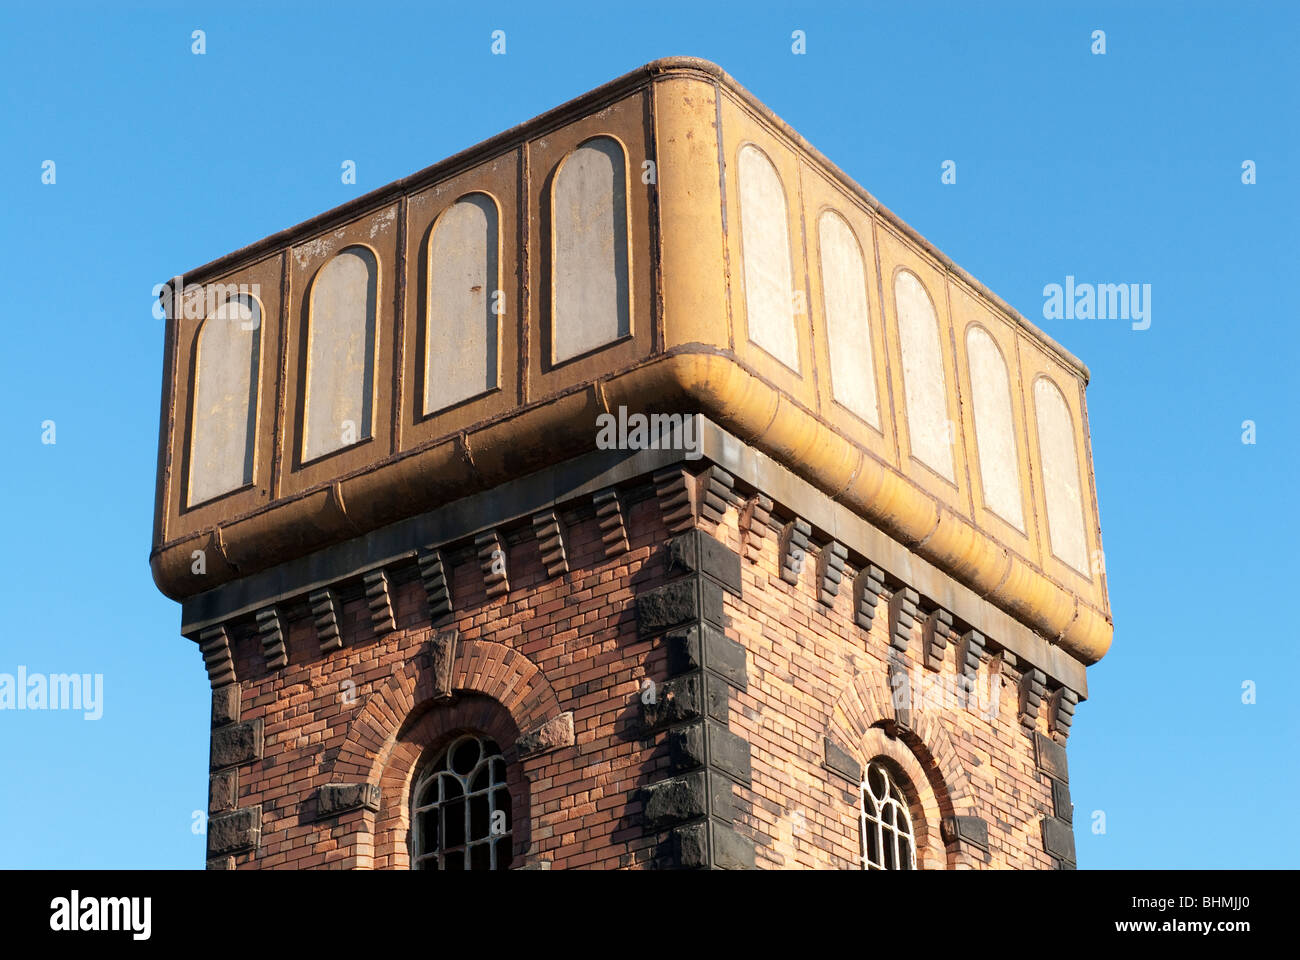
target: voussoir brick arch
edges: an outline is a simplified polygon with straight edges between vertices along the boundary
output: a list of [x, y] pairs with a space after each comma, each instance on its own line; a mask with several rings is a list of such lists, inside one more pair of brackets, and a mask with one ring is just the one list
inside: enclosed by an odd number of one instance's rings
[[[509, 716], [518, 734], [526, 733], [560, 720], [562, 713], [557, 695], [539, 668], [523, 654], [503, 644], [484, 640], [470, 640], [457, 643], [448, 678], [439, 676], [435, 651], [429, 648], [378, 686], [352, 721], [331, 771], [333, 778], [378, 785], [389, 756], [401, 733], [440, 699], [446, 699], [448, 694], [478, 694], [496, 702]], [[501, 743], [502, 749], [509, 750], [514, 743]]]
[[977, 809], [970, 778], [947, 731], [930, 711], [912, 708], [906, 725], [900, 724], [886, 680], [872, 674], [858, 673], [844, 689], [837, 701], [825, 735], [854, 754], [862, 765], [873, 758], [861, 754], [872, 729], [885, 723], [893, 724], [898, 737], [918, 758], [936, 797], [942, 816], [976, 815]]

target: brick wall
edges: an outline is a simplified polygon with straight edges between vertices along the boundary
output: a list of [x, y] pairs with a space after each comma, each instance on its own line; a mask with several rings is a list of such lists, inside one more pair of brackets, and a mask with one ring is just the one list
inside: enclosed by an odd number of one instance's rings
[[[844, 548], [809, 539], [779, 507], [710, 481], [707, 468], [699, 481], [644, 477], [622, 489], [618, 511], [608, 495], [441, 550], [451, 609], [443, 610], [441, 585], [413, 560], [332, 585], [331, 604], [319, 592], [204, 634], [214, 690], [210, 868], [408, 868], [409, 788], [418, 760], [465, 730], [487, 733], [506, 753], [513, 812], [513, 865], [557, 869], [692, 866], [853, 868], [859, 866], [858, 784], [866, 763], [880, 756], [907, 787], [922, 867], [1048, 868], [1073, 861], [1063, 749], [1032, 689], [1026, 714], [1014, 657], [991, 639], [972, 654], [976, 682], [999, 690], [995, 717], [971, 708], [920, 703], [899, 711], [891, 694], [891, 672], [951, 680], [961, 673], [961, 624], [926, 619], [934, 607], [879, 572], [875, 613], [862, 625], [875, 595], [853, 588], [860, 571]], [[649, 603], [693, 575], [721, 600], [717, 615]], [[682, 533], [698, 528], [716, 539], [727, 572], [738, 562], [739, 580], [679, 553]], [[222, 639], [229, 644], [236, 683], [221, 684]], [[646, 678], [663, 699], [645, 702]], [[726, 625], [711, 641], [711, 617]], [[490, 561], [499, 546], [505, 570]]]

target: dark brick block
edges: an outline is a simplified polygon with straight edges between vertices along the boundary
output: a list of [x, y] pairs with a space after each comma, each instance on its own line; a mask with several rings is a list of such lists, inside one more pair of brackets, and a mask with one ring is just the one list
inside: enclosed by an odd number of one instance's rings
[[210, 818], [208, 824], [208, 859], [249, 849], [256, 849], [260, 843], [261, 823], [261, 804]]
[[708, 742], [710, 766], [747, 785], [751, 782], [751, 746], [744, 738], [716, 723], [709, 721], [706, 728]]
[[689, 626], [672, 630], [664, 637], [667, 646], [669, 671], [673, 676], [702, 668], [703, 662], [700, 639], [700, 624], [696, 623]]
[[670, 762], [674, 771], [681, 771], [695, 768], [706, 764], [706, 748], [705, 723], [699, 722], [672, 729], [668, 735]]
[[715, 822], [710, 822], [713, 845], [713, 865], [718, 868], [727, 870], [750, 869], [755, 868], [755, 848], [753, 842], [745, 838], [728, 826]]
[[1072, 864], [1076, 863], [1074, 837], [1073, 830], [1071, 825], [1055, 817], [1047, 817], [1042, 820], [1042, 829], [1044, 849], [1050, 855]]
[[705, 869], [708, 865], [708, 825], [703, 822], [676, 827], [670, 837], [671, 856], [675, 866], [686, 869]]
[[671, 679], [657, 686], [655, 702], [649, 704], [642, 698], [640, 708], [643, 728], [651, 729], [698, 718], [702, 715], [701, 700], [701, 674], [692, 674], [685, 677]]
[[703, 624], [701, 630], [705, 651], [705, 659], [710, 670], [717, 673], [739, 689], [746, 690], [748, 682], [746, 649], [742, 644], [729, 638], [721, 631], [708, 624]]
[[1072, 824], [1073, 805], [1068, 783], [1060, 780], [1052, 779], [1053, 804], [1055, 815], [1066, 822]]
[[688, 672], [703, 667], [706, 663], [708, 668], [739, 689], [746, 690], [748, 685], [746, 650], [743, 645], [727, 637], [723, 631], [708, 623], [697, 623], [669, 632], [665, 637], [668, 647], [669, 670], [674, 675]]
[[1038, 769], [1067, 784], [1069, 780], [1066, 749], [1041, 733], [1035, 732], [1035, 743]]
[[658, 633], [675, 626], [700, 619], [700, 605], [696, 578], [690, 577], [666, 584], [641, 593], [636, 597], [638, 632], [643, 636]]
[[973, 816], [956, 816], [943, 819], [941, 824], [942, 830], [942, 836], [945, 843], [960, 841], [973, 844], [986, 851], [989, 849], [988, 834], [988, 827], [986, 821], [979, 817]]
[[233, 768], [210, 776], [209, 807], [209, 813], [217, 813], [231, 811], [237, 808], [238, 770]]
[[711, 579], [701, 578], [698, 582], [700, 598], [700, 618], [720, 628], [725, 628], [726, 620], [724, 611], [723, 590], [721, 586]]
[[317, 811], [318, 817], [322, 819], [338, 815], [344, 812], [364, 807], [377, 812], [380, 805], [380, 790], [378, 786], [366, 783], [357, 784], [331, 784], [322, 786], [319, 790]]
[[709, 795], [709, 814], [718, 819], [728, 822], [734, 821], [736, 814], [736, 799], [734, 793], [734, 781], [709, 768], [706, 773]]
[[826, 768], [850, 781], [856, 786], [861, 784], [863, 777], [862, 766], [850, 753], [829, 737], [825, 737], [824, 742], [824, 764]]
[[708, 533], [696, 529], [675, 538], [669, 543], [669, 569], [679, 568], [711, 577], [736, 596], [741, 596], [740, 556]]
[[729, 723], [730, 697], [731, 687], [717, 675], [707, 671], [702, 675], [705, 692], [707, 714], [719, 723], [725, 726]]
[[237, 683], [231, 683], [212, 691], [211, 727], [216, 727], [239, 721], [241, 708], [241, 686]]
[[213, 731], [211, 737], [210, 764], [212, 771], [249, 762], [261, 758], [263, 751], [263, 722], [260, 717], [251, 721], [224, 726]]
[[670, 778], [650, 785], [644, 790], [644, 814], [647, 827], [657, 830], [706, 815], [708, 800], [705, 774], [701, 771]]

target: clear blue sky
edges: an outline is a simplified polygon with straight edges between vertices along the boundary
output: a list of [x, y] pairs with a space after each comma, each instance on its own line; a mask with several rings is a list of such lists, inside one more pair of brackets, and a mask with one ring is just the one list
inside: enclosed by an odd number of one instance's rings
[[[196, 646], [178, 635], [179, 608], [153, 588], [149, 568], [163, 329], [151, 314], [153, 284], [428, 165], [658, 56], [697, 55], [719, 63], [879, 199], [1032, 320], [1042, 317], [1044, 285], [1065, 279], [1151, 284], [1152, 326], [1139, 332], [1122, 320], [1049, 320], [1040, 325], [1092, 368], [1089, 407], [1116, 635], [1111, 653], [1088, 673], [1092, 699], [1079, 708], [1069, 750], [1082, 867], [1295, 867], [1297, 778], [1296, 635], [1296, 316], [1299, 3], [855, 3], [842, 5], [665, 3], [594, 5], [563, 14], [550, 5], [376, 3], [37, 5], [0, 11], [0, 252], [7, 308], [0, 354], [0, 484], [8, 514], [0, 543], [0, 670], [103, 673], [105, 715], [0, 712], [0, 867], [201, 867], [205, 840], [191, 830], [193, 812], [206, 809], [208, 684]], [[489, 54], [492, 30], [507, 31], [507, 55]], [[340, 183], [342, 161], [357, 162], [357, 185]], [[943, 161], [957, 162], [957, 185], [940, 184]], [[191, 54], [192, 30], [206, 30], [206, 55]], [[793, 30], [806, 31], [807, 54], [791, 54]], [[1090, 53], [1094, 29], [1106, 31], [1106, 55]], [[41, 444], [42, 421], [56, 421], [56, 444]], [[56, 161], [56, 184], [41, 184], [43, 161]], [[1256, 162], [1257, 184], [1240, 182], [1244, 160]], [[1242, 421], [1256, 422], [1257, 443], [1242, 444]], [[1257, 684], [1256, 704], [1242, 704], [1242, 682]], [[1093, 810], [1105, 811], [1106, 833], [1091, 832]]]

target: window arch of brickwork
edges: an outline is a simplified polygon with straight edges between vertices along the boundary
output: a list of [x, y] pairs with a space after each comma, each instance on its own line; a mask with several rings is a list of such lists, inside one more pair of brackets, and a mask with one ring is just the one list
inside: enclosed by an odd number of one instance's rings
[[413, 869], [464, 870], [489, 870], [508, 869], [512, 862], [512, 803], [507, 778], [507, 762], [495, 740], [478, 733], [465, 733], [426, 753], [418, 767], [411, 790], [410, 864]]

